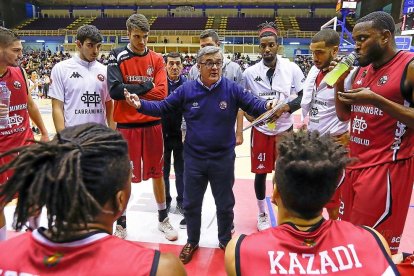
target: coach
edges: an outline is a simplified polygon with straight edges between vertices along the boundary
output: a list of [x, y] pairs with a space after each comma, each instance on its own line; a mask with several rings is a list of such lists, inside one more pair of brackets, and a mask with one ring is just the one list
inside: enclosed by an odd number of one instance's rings
[[180, 258], [183, 263], [188, 263], [197, 249], [200, 237], [202, 201], [209, 181], [217, 210], [219, 247], [224, 249], [231, 238], [231, 227], [234, 216], [233, 209], [235, 202], [232, 186], [234, 182], [235, 144], [234, 126], [239, 108], [254, 116], [258, 116], [277, 103], [272, 101], [260, 100], [234, 82], [222, 77], [223, 55], [218, 47], [208, 46], [199, 51], [197, 59], [197, 65], [200, 71], [199, 79], [185, 83], [163, 101], [150, 101], [140, 100], [137, 95], [125, 92], [125, 97], [130, 105], [134, 106], [139, 112], [153, 116], [160, 116], [180, 109], [187, 123], [187, 132], [184, 147], [184, 161], [185, 165], [184, 178], [184, 207], [188, 239], [180, 254]]

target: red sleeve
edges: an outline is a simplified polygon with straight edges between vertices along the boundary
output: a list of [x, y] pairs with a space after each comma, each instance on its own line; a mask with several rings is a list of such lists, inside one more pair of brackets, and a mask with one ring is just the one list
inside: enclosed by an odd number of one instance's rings
[[152, 54], [156, 55], [157, 60], [155, 68], [154, 77], [154, 81], [155, 87], [145, 94], [146, 95], [140, 96], [144, 99], [149, 100], [155, 100], [159, 101], [163, 99], [168, 95], [167, 76], [166, 72], [163, 58], [159, 55], [155, 53]]

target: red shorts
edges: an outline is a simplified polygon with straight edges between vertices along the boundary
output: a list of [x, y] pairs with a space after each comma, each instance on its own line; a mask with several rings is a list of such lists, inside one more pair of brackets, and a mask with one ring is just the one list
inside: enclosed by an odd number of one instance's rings
[[118, 128], [118, 130], [122, 135], [128, 144], [132, 168], [132, 182], [137, 183], [150, 178], [159, 178], [163, 176], [163, 153], [164, 149], [163, 142], [162, 126], [159, 123], [158, 125], [140, 128], [129, 128], [131, 129]]
[[397, 253], [401, 237], [405, 223], [410, 202], [414, 179], [414, 157], [396, 162], [383, 164], [371, 167], [360, 169], [346, 170], [345, 178], [341, 188], [342, 200], [339, 212], [340, 219], [349, 221], [355, 224], [368, 226], [373, 228], [383, 235], [389, 244], [392, 254]]
[[277, 150], [276, 146], [278, 134], [273, 136], [264, 134], [259, 131], [253, 127], [251, 134], [251, 172], [258, 174], [272, 173], [275, 167], [275, 163], [277, 155]]

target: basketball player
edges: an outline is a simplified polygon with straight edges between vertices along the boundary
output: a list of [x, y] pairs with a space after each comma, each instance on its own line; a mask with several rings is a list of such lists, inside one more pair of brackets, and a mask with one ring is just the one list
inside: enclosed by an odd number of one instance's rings
[[[254, 186], [259, 212], [257, 222], [257, 229], [261, 231], [270, 227], [269, 219], [265, 210], [266, 202], [265, 198], [266, 190], [266, 175], [274, 170], [274, 164], [276, 156], [276, 142], [279, 135], [293, 129], [293, 118], [292, 113], [300, 108], [300, 104], [302, 96], [302, 83], [304, 79], [303, 71], [297, 65], [287, 59], [277, 55], [279, 45], [277, 33], [274, 23], [266, 23], [260, 25], [259, 33], [260, 45], [259, 45], [262, 57], [261, 61], [246, 69], [243, 74], [244, 87], [255, 95], [263, 99], [276, 99], [286, 104], [275, 113], [279, 118], [276, 122], [253, 127], [251, 135], [251, 170], [255, 175]], [[295, 99], [289, 102], [291, 95], [299, 95]], [[254, 120], [249, 116], [247, 116], [249, 121]]]
[[392, 254], [397, 253], [407, 214], [414, 182], [414, 96], [413, 92], [414, 82], [414, 53], [397, 50], [394, 37], [395, 33], [395, 24], [393, 18], [387, 12], [373, 12], [359, 19], [353, 30], [352, 34], [355, 41], [355, 50], [360, 67], [356, 73], [353, 81], [352, 90], [345, 91], [342, 82], [337, 86], [337, 95], [336, 108], [339, 119], [345, 121], [351, 119], [350, 142], [350, 156], [358, 161], [347, 167], [344, 181], [342, 185], [342, 201], [340, 209], [340, 219], [372, 227], [382, 234], [388, 241]]
[[[25, 71], [20, 67], [18, 67], [18, 62], [22, 57], [22, 51], [23, 49], [21, 41], [17, 34], [6, 28], [0, 27], [0, 82], [4, 82], [7, 87], [11, 92], [9, 107], [0, 103], [0, 115], [9, 114], [9, 124], [4, 128], [0, 129], [0, 156], [6, 151], [12, 149], [28, 144], [34, 139], [32, 131], [30, 127], [30, 118], [39, 127], [42, 141], [49, 141], [48, 133], [44, 125], [41, 115], [28, 90], [27, 79]], [[3, 210], [5, 203], [0, 201], [0, 241], [5, 240], [6, 236], [5, 216]], [[4, 184], [12, 175], [12, 171], [0, 172], [0, 185]], [[39, 220], [31, 218], [28, 226], [32, 228], [37, 228]], [[12, 159], [6, 156], [0, 158], [0, 165], [6, 164]]]
[[102, 36], [97, 28], [91, 25], [84, 25], [77, 29], [76, 43], [78, 54], [67, 60], [60, 62], [54, 66], [51, 73], [52, 83], [50, 89], [49, 95], [52, 99], [52, 111], [53, 119], [56, 131], [60, 131], [65, 127], [90, 122], [94, 122], [109, 126], [114, 129], [115, 127], [112, 117], [113, 107], [113, 102], [109, 95], [108, 88], [106, 81], [106, 67], [96, 60], [102, 43]]
[[[111, 96], [115, 101], [114, 108], [114, 120], [117, 124], [117, 128], [128, 142], [132, 168], [132, 182], [136, 183], [152, 178], [154, 194], [158, 209], [159, 230], [164, 233], [165, 238], [171, 241], [178, 239], [178, 233], [171, 225], [169, 221], [165, 195], [165, 186], [163, 178], [163, 142], [161, 121], [159, 117], [148, 116], [139, 113], [125, 102], [124, 93], [124, 88], [148, 100], [163, 100], [167, 95], [167, 80], [163, 57], [147, 48], [148, 37], [150, 26], [146, 17], [141, 14], [133, 14], [128, 19], [126, 24], [130, 43], [126, 46], [112, 50], [109, 57], [107, 71], [109, 91]], [[117, 222], [117, 236], [126, 237], [126, 213]]]
[[[127, 144], [120, 134], [100, 124], [89, 123], [63, 129], [50, 143], [37, 143], [19, 150], [19, 154], [9, 165], [0, 168], [0, 172], [10, 168], [16, 172], [6, 184], [0, 187], [0, 196], [6, 203], [11, 201], [15, 194], [19, 194], [15, 215], [15, 229], [20, 230], [33, 212], [39, 211], [45, 206], [48, 211], [48, 228], [40, 228], [0, 243], [0, 271], [6, 275], [43, 275], [47, 274], [60, 275], [186, 275], [183, 266], [174, 254], [161, 254], [156, 250], [144, 248], [135, 243], [126, 241], [111, 235], [113, 224], [126, 208], [131, 192], [131, 170], [128, 153]], [[17, 150], [12, 150], [5, 155], [13, 156]]]
[[325, 220], [322, 215], [322, 209], [332, 196], [337, 186], [338, 178], [349, 161], [346, 149], [336, 143], [327, 135], [321, 136], [316, 132], [300, 132], [287, 134], [278, 144], [278, 155], [274, 180], [275, 188], [273, 194], [273, 199], [279, 208], [277, 218], [279, 226], [257, 233], [232, 239], [226, 248], [225, 262], [228, 275], [267, 275], [272, 274], [309, 275], [314, 274], [337, 275], [399, 275], [392, 261], [387, 243], [382, 236], [375, 231], [367, 227], [357, 226], [345, 221]]
[[[331, 62], [337, 55], [339, 48], [340, 38], [338, 33], [332, 29], [323, 29], [314, 36], [311, 41], [310, 48], [314, 65], [310, 70], [303, 86], [303, 96], [301, 104], [302, 110], [302, 118], [306, 117], [309, 113], [309, 123], [307, 127], [308, 131], [318, 131], [322, 135], [332, 135], [337, 141], [345, 146], [349, 143], [349, 135], [348, 133], [349, 121], [340, 121], [336, 115], [335, 102], [335, 97], [334, 88], [327, 85], [323, 80], [325, 76], [329, 71], [329, 67]], [[337, 219], [339, 215], [340, 193], [338, 188], [333, 197], [326, 206], [330, 219]], [[347, 83], [348, 90], [351, 85], [349, 76]]]

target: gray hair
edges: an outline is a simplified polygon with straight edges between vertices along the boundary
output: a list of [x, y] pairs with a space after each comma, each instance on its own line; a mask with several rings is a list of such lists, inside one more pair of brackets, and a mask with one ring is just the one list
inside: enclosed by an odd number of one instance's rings
[[129, 32], [132, 30], [140, 30], [144, 32], [149, 32], [150, 30], [150, 26], [148, 21], [146, 17], [142, 14], [133, 14], [127, 19], [126, 23], [127, 31]]
[[197, 63], [200, 63], [202, 58], [204, 55], [208, 55], [215, 54], [219, 52], [223, 61], [224, 61], [224, 57], [222, 52], [220, 48], [215, 46], [207, 46], [203, 48], [202, 48], [198, 51], [197, 58]]

